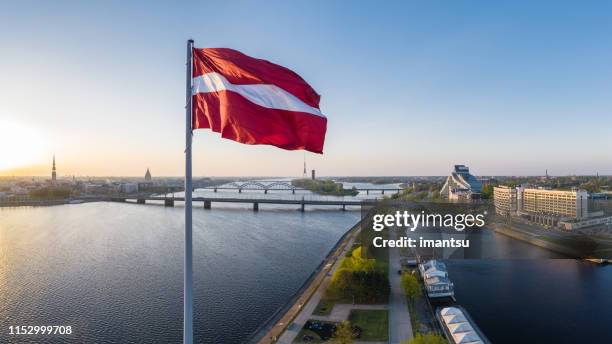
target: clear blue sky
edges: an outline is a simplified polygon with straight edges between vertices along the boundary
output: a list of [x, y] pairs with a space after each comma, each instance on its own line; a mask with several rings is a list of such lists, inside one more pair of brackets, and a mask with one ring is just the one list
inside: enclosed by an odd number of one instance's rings
[[[322, 96], [321, 107], [329, 120], [325, 155], [306, 154], [308, 164], [322, 175], [445, 175], [453, 164], [466, 163], [477, 175], [542, 174], [546, 168], [552, 174], [612, 174], [612, 6], [603, 2], [524, 2], [430, 1], [389, 3], [348, 1], [204, 1], [179, 4], [171, 2], [17, 2], [0, 4], [0, 121], [35, 132], [37, 149], [28, 149], [36, 161], [27, 162], [47, 173], [52, 152], [57, 153], [59, 173], [82, 175], [142, 175], [148, 166], [155, 175], [182, 175], [185, 41], [192, 36], [199, 47], [229, 47], [288, 67], [301, 74]], [[302, 167], [303, 152], [289, 152], [269, 147], [244, 146], [218, 137], [209, 131], [197, 131], [194, 144], [194, 175], [300, 175]], [[0, 150], [14, 149], [4, 144]]]

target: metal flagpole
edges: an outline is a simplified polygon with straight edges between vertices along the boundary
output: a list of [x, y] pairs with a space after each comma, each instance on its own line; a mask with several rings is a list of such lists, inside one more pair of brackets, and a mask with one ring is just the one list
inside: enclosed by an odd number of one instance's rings
[[193, 299], [192, 294], [193, 274], [192, 235], [192, 137], [192, 58], [194, 41], [190, 39], [187, 42], [186, 84], [186, 133], [185, 164], [185, 193], [184, 197], [185, 203], [185, 240], [184, 263], [184, 317], [183, 344], [193, 344]]

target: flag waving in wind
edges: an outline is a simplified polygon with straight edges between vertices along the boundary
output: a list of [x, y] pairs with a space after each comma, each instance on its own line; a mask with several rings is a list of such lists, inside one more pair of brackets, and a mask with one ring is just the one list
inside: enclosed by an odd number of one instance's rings
[[293, 71], [265, 60], [253, 58], [235, 50], [224, 48], [193, 49], [192, 88], [192, 129], [207, 128], [220, 133], [222, 137], [246, 144], [261, 144], [270, 145], [289, 150], [297, 150], [301, 149], [317, 153], [323, 152], [327, 121], [319, 108], [320, 97], [312, 87]]
[[185, 232], [184, 271], [184, 311], [183, 344], [193, 344], [193, 285], [192, 164], [192, 135], [194, 129], [207, 128], [220, 133], [222, 137], [246, 144], [260, 144], [271, 145], [288, 150], [305, 150], [322, 154], [328, 121], [319, 108], [320, 97], [299, 75], [288, 69], [264, 60], [254, 58], [232, 49], [218, 48], [194, 49], [194, 41], [190, 39], [187, 43], [186, 97], [187, 101], [185, 135]]

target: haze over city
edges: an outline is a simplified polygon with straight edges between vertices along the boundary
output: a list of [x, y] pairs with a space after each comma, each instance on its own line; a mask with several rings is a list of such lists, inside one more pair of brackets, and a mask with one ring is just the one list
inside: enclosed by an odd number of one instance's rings
[[[201, 2], [178, 5], [148, 2], [89, 4], [71, 2], [26, 4], [22, 3], [0, 3], [0, 42], [2, 49], [0, 89], [0, 176], [48, 175], [55, 152], [60, 176], [142, 176], [148, 167], [156, 177], [183, 175], [185, 40], [192, 37], [198, 47], [230, 47], [259, 58], [263, 58], [295, 70], [322, 95], [321, 110], [328, 118], [328, 131], [324, 155], [305, 153], [307, 164], [321, 175], [447, 175], [454, 163], [466, 163], [477, 175], [543, 175], [547, 168], [550, 175], [612, 173], [611, 146], [612, 47], [605, 43], [612, 33], [612, 23], [603, 15], [609, 12], [611, 4], [595, 4], [578, 8], [555, 2], [497, 4], [415, 3], [362, 4], [358, 9], [350, 3], [286, 3], [281, 1], [268, 4]], [[194, 176], [293, 176], [301, 174], [304, 152], [283, 151], [267, 146], [249, 147], [221, 138], [217, 134], [203, 129], [194, 133]]]

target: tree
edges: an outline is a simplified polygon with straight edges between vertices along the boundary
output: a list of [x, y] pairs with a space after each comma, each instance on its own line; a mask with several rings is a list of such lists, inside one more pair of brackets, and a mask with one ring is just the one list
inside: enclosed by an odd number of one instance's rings
[[403, 271], [401, 278], [401, 286], [403, 289], [410, 302], [413, 304], [416, 299], [422, 295], [422, 291], [417, 278], [413, 275]]
[[353, 294], [352, 286], [353, 282], [352, 276], [353, 272], [350, 268], [338, 268], [333, 274], [331, 283], [328, 288], [331, 293], [337, 296], [341, 297], [346, 295]]
[[432, 192], [432, 199], [438, 200], [436, 199], [441, 199], [441, 195], [439, 190], [436, 190]]
[[433, 333], [429, 333], [425, 334], [417, 333], [413, 338], [408, 341], [403, 341], [402, 344], [448, 344], [448, 342], [443, 336]]
[[335, 332], [330, 342], [334, 344], [351, 344], [354, 342], [353, 339], [352, 328], [349, 322], [345, 320], [338, 324]]
[[491, 199], [493, 195], [493, 185], [489, 184], [482, 186], [481, 195], [481, 197], [484, 199]]
[[46, 186], [41, 188], [35, 189], [30, 191], [29, 194], [31, 198], [40, 199], [64, 199], [69, 197], [71, 193], [71, 189], [66, 187], [54, 186]]

